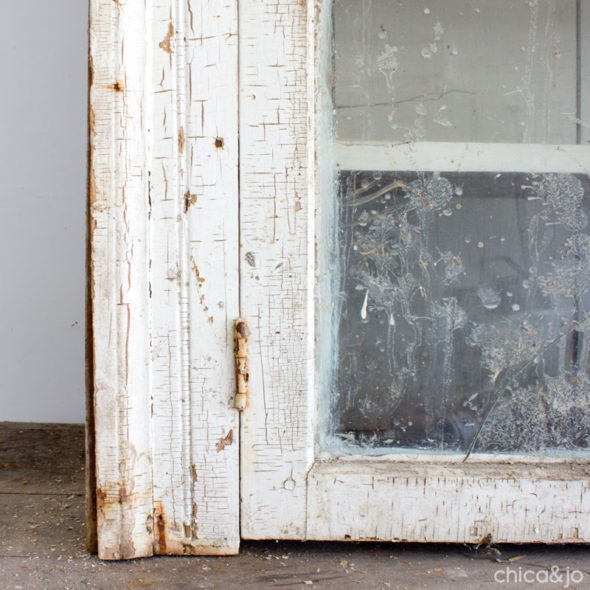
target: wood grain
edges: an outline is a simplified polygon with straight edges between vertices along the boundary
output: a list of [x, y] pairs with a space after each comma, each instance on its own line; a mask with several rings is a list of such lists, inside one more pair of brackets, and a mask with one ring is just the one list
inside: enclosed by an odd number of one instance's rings
[[498, 543], [585, 543], [590, 539], [590, 466], [554, 464], [535, 465], [481, 464], [411, 464], [367, 459], [351, 461], [317, 462], [310, 473], [308, 483], [308, 538], [316, 540], [379, 540], [427, 542], [478, 543], [487, 537]]

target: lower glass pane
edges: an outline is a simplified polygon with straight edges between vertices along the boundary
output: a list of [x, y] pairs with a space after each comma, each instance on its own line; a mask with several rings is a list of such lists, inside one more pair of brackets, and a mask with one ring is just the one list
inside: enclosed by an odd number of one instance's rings
[[353, 445], [465, 452], [543, 452], [586, 449], [590, 444], [590, 377], [589, 373], [590, 297], [590, 236], [587, 198], [590, 182], [584, 175], [469, 172], [440, 173], [343, 171], [339, 173], [339, 271], [337, 361], [331, 398], [332, 433]]

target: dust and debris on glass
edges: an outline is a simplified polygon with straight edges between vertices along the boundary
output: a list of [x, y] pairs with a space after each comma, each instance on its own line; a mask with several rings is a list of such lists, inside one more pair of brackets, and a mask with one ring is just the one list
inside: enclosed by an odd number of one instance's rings
[[[561, 147], [588, 144], [589, 70], [585, 60], [590, 47], [590, 5], [573, 0], [334, 0], [332, 6], [331, 115], [333, 139], [337, 237], [329, 255], [336, 259], [333, 344], [335, 364], [323, 403], [328, 409], [330, 434], [353, 449], [403, 449], [455, 452], [549, 454], [586, 451], [590, 446], [590, 201], [589, 156], [578, 148], [569, 168], [565, 159], [552, 159]], [[402, 169], [395, 157], [367, 158], [367, 146], [405, 147]], [[463, 146], [469, 166], [436, 164], [452, 144]], [[543, 150], [544, 157], [529, 160], [524, 144]], [[494, 144], [502, 149], [482, 149]]]

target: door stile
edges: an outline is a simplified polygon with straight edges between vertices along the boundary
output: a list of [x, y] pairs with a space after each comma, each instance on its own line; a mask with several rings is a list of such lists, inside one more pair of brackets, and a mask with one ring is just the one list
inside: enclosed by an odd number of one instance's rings
[[96, 442], [98, 553], [102, 559], [121, 559], [158, 554], [232, 554], [239, 548], [238, 497], [238, 420], [232, 403], [234, 386], [232, 347], [233, 319], [238, 316], [238, 261], [237, 126], [237, 1], [171, 0], [148, 2], [95, 0], [91, 2], [90, 57], [94, 72], [90, 90], [90, 185], [92, 314], [93, 390]]
[[241, 538], [305, 539], [306, 535], [306, 475], [313, 461], [313, 275], [314, 203], [310, 160], [313, 156], [312, 110], [313, 102], [313, 69], [310, 65], [315, 3], [296, 0], [248, 0], [240, 2], [240, 204], [241, 314], [250, 325], [249, 405], [241, 415]]

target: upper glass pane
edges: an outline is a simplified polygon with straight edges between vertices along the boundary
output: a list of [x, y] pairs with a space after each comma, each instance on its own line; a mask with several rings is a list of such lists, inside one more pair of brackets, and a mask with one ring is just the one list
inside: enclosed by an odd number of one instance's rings
[[590, 0], [333, 0], [331, 57], [328, 75], [331, 103], [330, 159], [320, 153], [320, 164], [335, 183], [324, 183], [321, 240], [324, 267], [323, 294], [330, 297], [320, 305], [320, 338], [331, 332], [330, 354], [324, 352], [322, 369], [326, 384], [321, 405], [324, 430], [348, 448], [552, 454], [586, 451], [590, 444], [590, 156], [582, 145], [588, 141], [587, 101]]
[[577, 143], [578, 58], [576, 0], [334, 0], [334, 99], [336, 136], [343, 141], [433, 141], [550, 143]]

